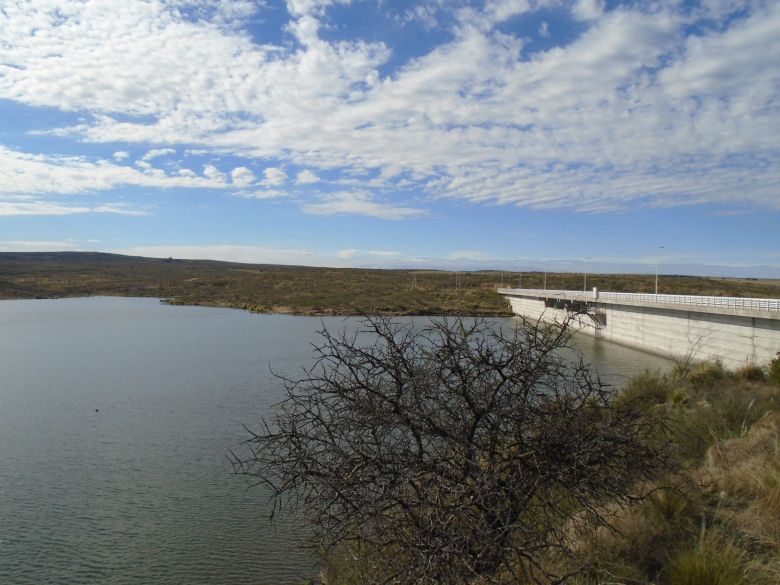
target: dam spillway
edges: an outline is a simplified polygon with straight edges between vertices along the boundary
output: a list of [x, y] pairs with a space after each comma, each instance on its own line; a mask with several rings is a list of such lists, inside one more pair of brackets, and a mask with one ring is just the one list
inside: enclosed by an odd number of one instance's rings
[[603, 292], [597, 290], [585, 291], [501, 288], [498, 292], [507, 297], [514, 313], [527, 319], [561, 323], [566, 320], [579, 332], [612, 342], [675, 359], [718, 360], [726, 367], [737, 368], [748, 364], [767, 365], [780, 351], [780, 299]]

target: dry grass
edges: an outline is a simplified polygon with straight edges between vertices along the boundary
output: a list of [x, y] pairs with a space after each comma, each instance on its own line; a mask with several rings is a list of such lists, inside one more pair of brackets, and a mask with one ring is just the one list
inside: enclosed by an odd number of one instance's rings
[[678, 455], [683, 466], [676, 475], [659, 479], [655, 485], [642, 488], [651, 495], [635, 505], [611, 509], [614, 518], [611, 529], [602, 527], [578, 534], [577, 558], [557, 559], [563, 571], [585, 563], [588, 568], [569, 583], [580, 585], [634, 584], [659, 585], [780, 585], [780, 389], [759, 380], [754, 371], [729, 372], [716, 363], [682, 365], [668, 375], [646, 373], [629, 384], [621, 400], [628, 406], [659, 410], [666, 413], [678, 437]]
[[772, 412], [754, 425], [744, 438], [721, 441], [712, 446], [708, 452], [704, 471], [712, 480], [713, 489], [721, 502], [720, 515], [724, 520], [732, 522], [735, 528], [745, 535], [748, 546], [756, 550], [769, 553], [772, 561], [780, 564], [780, 412]]
[[703, 530], [699, 540], [692, 546], [679, 552], [671, 558], [666, 571], [669, 585], [748, 585], [756, 582], [747, 565], [747, 553], [742, 549], [729, 537], [717, 531], [709, 531]]

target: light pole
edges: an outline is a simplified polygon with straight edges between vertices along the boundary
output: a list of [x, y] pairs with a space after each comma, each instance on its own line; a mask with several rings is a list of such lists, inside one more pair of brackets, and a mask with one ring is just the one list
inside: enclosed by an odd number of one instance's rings
[[583, 291], [587, 291], [587, 281], [588, 261], [592, 258], [590, 257], [586, 257], [585, 262], [584, 278]]
[[658, 284], [659, 268], [660, 254], [660, 250], [664, 248], [665, 247], [659, 245], [657, 248], [656, 266], [655, 279], [655, 295], [659, 294], [658, 293]]

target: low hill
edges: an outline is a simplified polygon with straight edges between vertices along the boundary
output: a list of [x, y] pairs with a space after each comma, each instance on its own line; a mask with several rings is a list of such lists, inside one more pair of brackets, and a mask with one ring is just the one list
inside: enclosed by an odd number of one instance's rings
[[[379, 312], [400, 315], [433, 314], [509, 315], [507, 303], [495, 290], [499, 286], [517, 285], [519, 274], [498, 271], [452, 272], [434, 270], [325, 268], [280, 265], [248, 264], [202, 260], [159, 259], [86, 252], [49, 252], [45, 253], [0, 253], [0, 299], [51, 298], [96, 295], [165, 297], [170, 303], [242, 308], [258, 312], [279, 312], [310, 315], [344, 315]], [[661, 293], [764, 297], [780, 297], [780, 281], [679, 276], [661, 276]], [[588, 285], [611, 291], [653, 292], [654, 275], [589, 275]], [[578, 289], [582, 287], [582, 274], [548, 273], [547, 288]], [[524, 272], [522, 276], [522, 286], [543, 288], [544, 274], [537, 272]]]

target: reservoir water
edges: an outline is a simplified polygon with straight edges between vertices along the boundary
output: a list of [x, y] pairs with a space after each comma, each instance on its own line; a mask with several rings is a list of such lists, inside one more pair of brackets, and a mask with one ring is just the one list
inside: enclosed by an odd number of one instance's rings
[[[233, 475], [225, 454], [247, 437], [243, 425], [253, 428], [281, 396], [281, 386], [268, 369], [295, 377], [311, 360], [311, 345], [323, 323], [332, 331], [355, 325], [352, 319], [256, 315], [229, 309], [168, 306], [155, 299], [97, 298], [0, 302], [0, 583], [16, 585], [54, 583], [152, 583], [293, 585], [318, 572], [310, 553], [299, 544], [302, 527], [284, 516], [269, 524], [267, 493]], [[668, 360], [584, 337], [576, 341], [586, 360], [593, 363], [608, 382], [616, 384], [646, 369], [668, 369]]]

